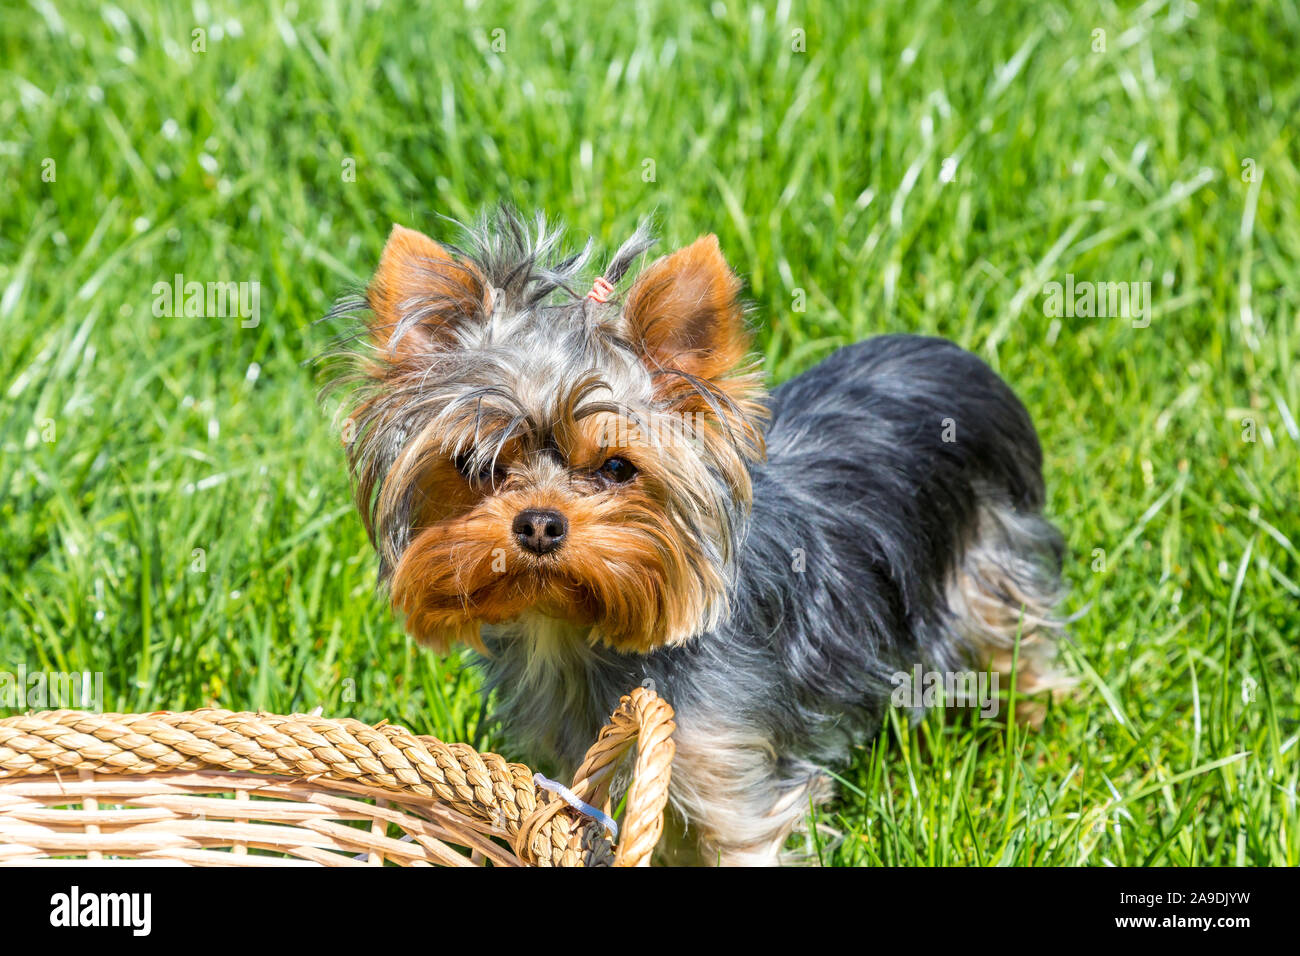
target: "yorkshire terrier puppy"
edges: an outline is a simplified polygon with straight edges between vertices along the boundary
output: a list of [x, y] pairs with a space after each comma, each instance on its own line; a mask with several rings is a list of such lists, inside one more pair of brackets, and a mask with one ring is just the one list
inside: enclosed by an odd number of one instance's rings
[[622, 694], [648, 680], [677, 710], [668, 853], [675, 862], [775, 864], [794, 825], [830, 792], [826, 771], [879, 728], [900, 671], [1010, 670], [1014, 650], [1022, 695], [1052, 688], [1063, 541], [1044, 516], [1040, 449], [1030, 417], [1012, 392], [981, 360], [944, 340], [892, 334], [847, 347], [769, 394], [747, 354], [749, 344], [738, 281], [711, 235], [652, 263], [618, 293], [618, 285], [654, 242], [643, 227], [620, 247], [598, 278], [579, 281], [593, 246], [564, 257], [560, 233], [503, 210], [469, 229], [463, 248], [447, 248], [410, 229], [395, 226], [364, 297], [342, 302], [332, 313], [365, 315], [352, 338], [356, 391], [346, 435], [357, 504], [379, 557], [381, 575], [410, 635], [440, 650], [459, 640], [477, 648], [512, 740], [570, 773]]

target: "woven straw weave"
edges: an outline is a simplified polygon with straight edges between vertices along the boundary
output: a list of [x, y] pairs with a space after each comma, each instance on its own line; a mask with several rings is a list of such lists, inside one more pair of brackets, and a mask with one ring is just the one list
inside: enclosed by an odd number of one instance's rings
[[674, 746], [672, 708], [645, 687], [624, 696], [576, 774], [571, 790], [583, 801], [610, 812], [610, 786], [621, 764], [636, 744], [617, 847], [603, 824], [535, 785], [526, 766], [389, 725], [303, 715], [283, 716], [212, 709], [132, 715], [55, 711], [0, 719], [0, 864], [102, 864], [126, 861], [248, 866], [337, 865], [445, 865], [646, 866], [661, 834]]

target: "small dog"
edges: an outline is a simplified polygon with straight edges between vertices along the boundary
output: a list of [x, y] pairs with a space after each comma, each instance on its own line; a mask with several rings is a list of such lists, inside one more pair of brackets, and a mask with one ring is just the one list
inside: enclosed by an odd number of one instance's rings
[[366, 314], [346, 349], [358, 387], [345, 433], [357, 504], [379, 557], [380, 575], [411, 636], [442, 651], [456, 640], [476, 647], [512, 739], [570, 773], [622, 694], [649, 680], [674, 707], [678, 726], [665, 857], [672, 862], [775, 864], [795, 824], [830, 792], [826, 770], [878, 729], [900, 672], [988, 667], [1009, 673], [1014, 652], [1021, 695], [1053, 689], [1063, 539], [1044, 517], [1040, 449], [1030, 417], [1009, 388], [980, 359], [943, 340], [894, 334], [852, 345], [767, 395], [753, 363], [737, 279], [711, 235], [652, 263], [618, 296], [616, 286], [654, 242], [643, 226], [619, 248], [595, 283], [578, 281], [593, 247], [563, 257], [560, 232], [505, 209], [469, 228], [463, 249], [446, 248], [410, 228], [394, 227], [366, 295], [339, 303], [331, 315]]

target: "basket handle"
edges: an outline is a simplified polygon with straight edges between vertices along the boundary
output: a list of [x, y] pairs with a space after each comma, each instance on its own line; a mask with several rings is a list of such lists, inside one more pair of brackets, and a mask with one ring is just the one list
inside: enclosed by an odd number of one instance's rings
[[[627, 793], [620, 840], [613, 865], [626, 867], [647, 865], [663, 831], [663, 812], [666, 805], [675, 745], [672, 738], [675, 727], [673, 708], [648, 687], [638, 687], [622, 697], [609, 722], [601, 731], [575, 775], [572, 792], [581, 799], [596, 806], [607, 805], [616, 770], [635, 741], [637, 748], [632, 777]], [[562, 800], [550, 800], [536, 809], [521, 825], [516, 844], [517, 852], [529, 847], [538, 828], [567, 806]]]

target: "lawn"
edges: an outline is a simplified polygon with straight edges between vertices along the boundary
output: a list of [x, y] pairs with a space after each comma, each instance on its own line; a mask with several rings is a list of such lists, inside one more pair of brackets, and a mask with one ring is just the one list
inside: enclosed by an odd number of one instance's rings
[[[642, 3], [557, 11], [539, 2], [296, 5], [11, 3], [0, 30], [0, 671], [102, 671], [105, 709], [131, 711], [215, 706], [384, 719], [511, 755], [511, 743], [481, 710], [474, 671], [413, 647], [375, 591], [375, 563], [350, 502], [334, 408], [319, 405], [312, 358], [329, 344], [319, 319], [336, 296], [365, 282], [394, 220], [452, 239], [439, 215], [463, 218], [502, 198], [564, 218], [576, 235], [614, 244], [652, 213], [669, 249], [711, 230], [745, 281], [772, 382], [788, 378], [839, 346], [884, 331], [946, 335], [983, 356], [1013, 384], [1041, 429], [1051, 514], [1068, 539], [1074, 692], [1052, 706], [1040, 731], [932, 714], [915, 727], [897, 719], [840, 772], [840, 798], [812, 821], [807, 844], [827, 864], [1300, 865], [1300, 371], [1299, 8], [1295, 2], [1092, 4], [902, 2]], [[1150, 309], [1128, 318], [1052, 307], [1049, 283], [1140, 283]], [[202, 283], [257, 283], [258, 308], [205, 319], [161, 300], [177, 275]]]

